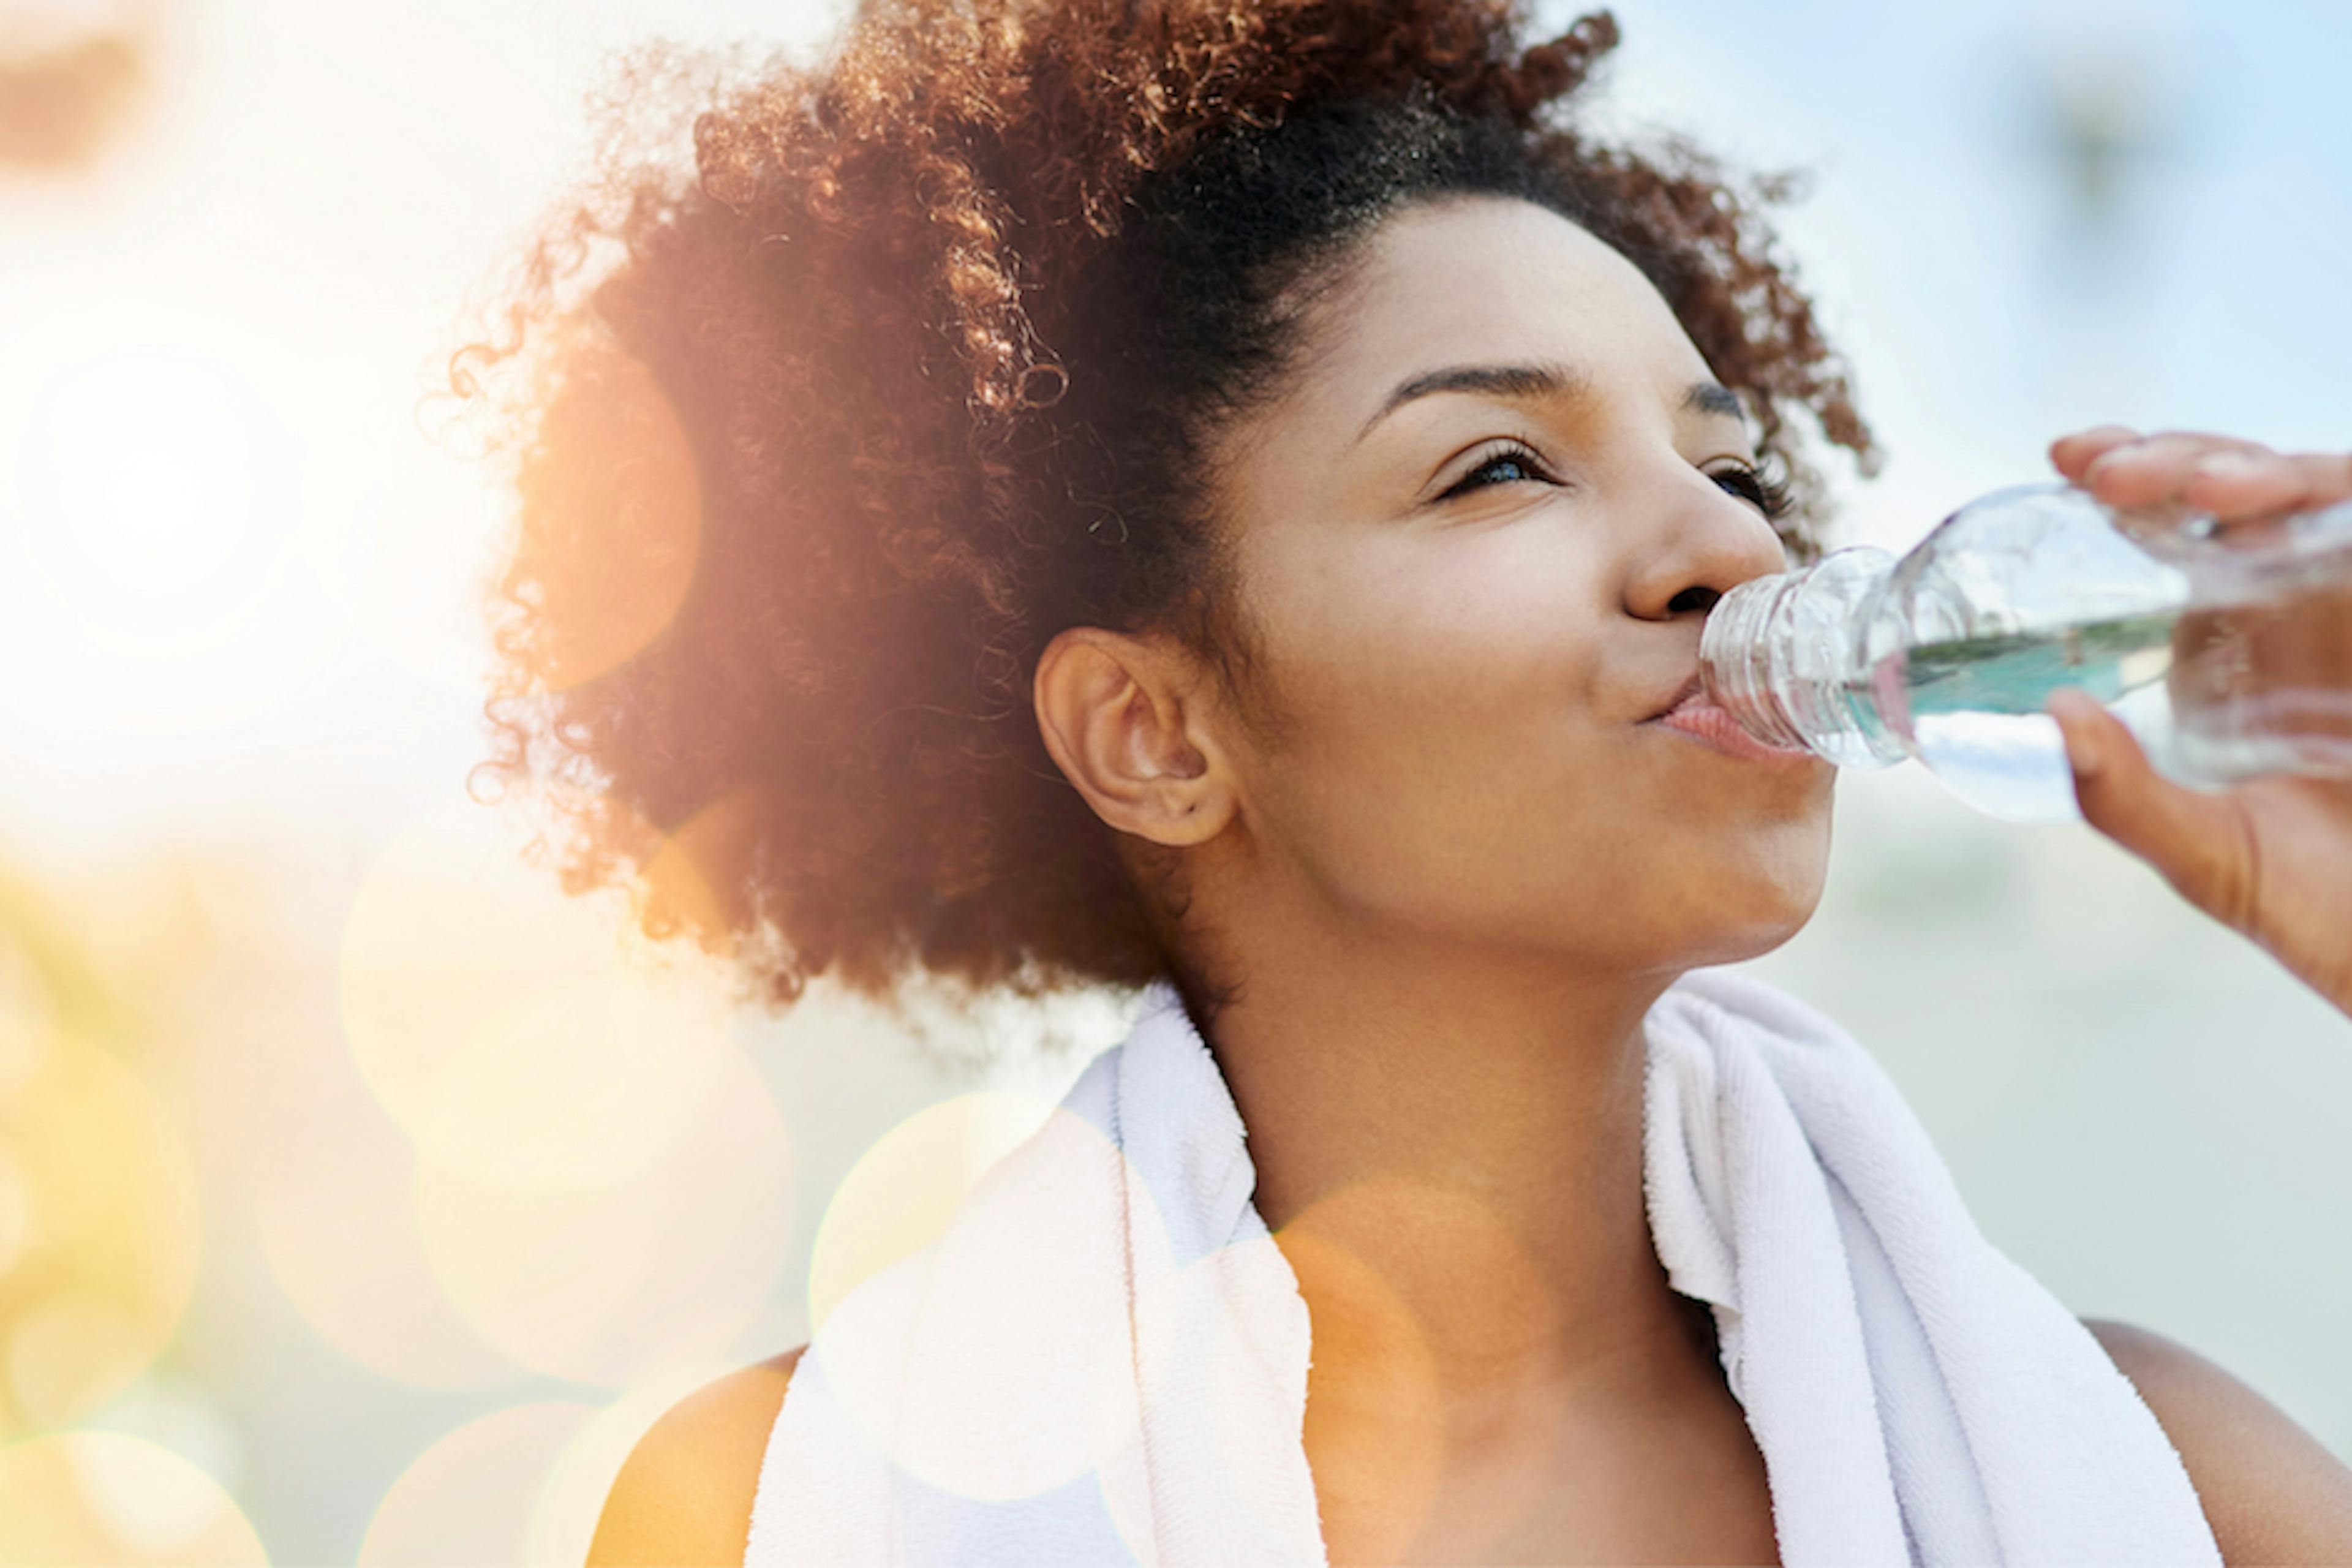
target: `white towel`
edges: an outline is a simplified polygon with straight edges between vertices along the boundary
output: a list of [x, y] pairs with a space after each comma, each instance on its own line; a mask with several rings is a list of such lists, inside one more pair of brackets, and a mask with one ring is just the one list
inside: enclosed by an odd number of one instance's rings
[[[1171, 988], [1156, 986], [1128, 1039], [1093, 1062], [1041, 1131], [990, 1170], [938, 1242], [861, 1283], [822, 1322], [798, 1368], [767, 1447], [751, 1524], [747, 1564], [1142, 1564], [1171, 1568], [1327, 1563], [1302, 1436], [1311, 1335], [1295, 1277], [1251, 1201], [1255, 1178], [1230, 1089]], [[1645, 1187], [1653, 1238], [1675, 1289], [1712, 1304], [1726, 1372], [1766, 1462], [1780, 1552], [1785, 1564], [2219, 1564], [2221, 1556], [2178, 1455], [2134, 1388], [2064, 1306], [1982, 1237], [1922, 1128], [1875, 1061], [1834, 1024], [1773, 987], [1727, 969], [1700, 969], [1680, 978], [1646, 1016]]]

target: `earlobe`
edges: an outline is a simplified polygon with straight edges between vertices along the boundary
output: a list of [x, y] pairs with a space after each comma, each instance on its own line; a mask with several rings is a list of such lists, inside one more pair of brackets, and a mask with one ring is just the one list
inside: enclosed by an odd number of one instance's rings
[[1042, 737], [1056, 765], [1104, 821], [1115, 828], [1166, 846], [1189, 845], [1213, 837], [1227, 814], [1224, 775], [1188, 731], [1187, 684], [1175, 657], [1139, 639], [1096, 627], [1076, 627], [1056, 635], [1039, 659], [1032, 691]]

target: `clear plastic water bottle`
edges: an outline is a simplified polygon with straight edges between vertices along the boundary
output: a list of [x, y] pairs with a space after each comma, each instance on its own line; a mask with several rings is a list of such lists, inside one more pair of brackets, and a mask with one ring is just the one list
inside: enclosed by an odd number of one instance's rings
[[2273, 772], [2352, 778], [2352, 503], [2229, 524], [2182, 509], [2120, 512], [2071, 484], [2044, 484], [1998, 490], [1953, 513], [1901, 559], [1870, 546], [1834, 551], [1811, 567], [1742, 583], [1717, 603], [1703, 630], [1700, 673], [1708, 695], [1759, 740], [1804, 747], [1839, 765], [1874, 769], [1914, 756], [1965, 801], [2008, 821], [2053, 822], [2079, 816], [2062, 732], [2042, 707], [2052, 689], [2074, 685], [2099, 699], [2131, 729], [2158, 771], [2179, 783], [2210, 789]]

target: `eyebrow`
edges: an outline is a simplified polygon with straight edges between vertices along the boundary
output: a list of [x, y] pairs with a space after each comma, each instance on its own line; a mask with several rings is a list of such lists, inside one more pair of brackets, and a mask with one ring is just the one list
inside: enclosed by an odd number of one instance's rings
[[1702, 381], [1692, 384], [1686, 390], [1682, 405], [1683, 409], [1712, 416], [1730, 417], [1746, 423], [1747, 410], [1737, 394], [1717, 383]]
[[[1590, 374], [1579, 368], [1552, 362], [1520, 364], [1469, 365], [1449, 367], [1415, 375], [1400, 384], [1360, 430], [1359, 442], [1381, 421], [1406, 403], [1438, 393], [1461, 392], [1507, 399], [1581, 399], [1594, 395], [1595, 383]], [[1683, 410], [1746, 422], [1746, 410], [1737, 394], [1712, 381], [1700, 381], [1687, 386], [1680, 405]]]

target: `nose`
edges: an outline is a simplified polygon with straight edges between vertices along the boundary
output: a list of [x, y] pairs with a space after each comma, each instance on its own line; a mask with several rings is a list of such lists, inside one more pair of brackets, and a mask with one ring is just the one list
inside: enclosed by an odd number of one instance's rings
[[1787, 550], [1773, 528], [1752, 503], [1726, 491], [1713, 478], [1685, 466], [1690, 483], [1674, 485], [1671, 499], [1644, 531], [1625, 586], [1627, 612], [1643, 619], [1667, 619], [1695, 611], [1702, 616], [1730, 589], [1757, 577], [1787, 569]]

